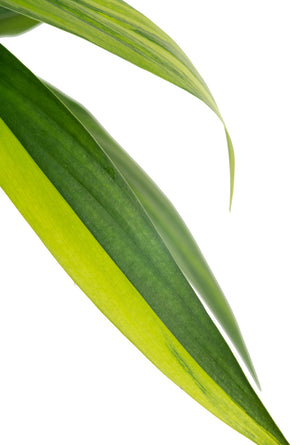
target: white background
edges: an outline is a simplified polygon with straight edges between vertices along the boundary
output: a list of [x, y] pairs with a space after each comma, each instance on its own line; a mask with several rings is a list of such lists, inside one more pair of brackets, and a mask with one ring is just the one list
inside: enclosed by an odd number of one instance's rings
[[[300, 178], [299, 171], [300, 35], [298, 1], [256, 0], [244, 2], [236, 0], [185, 1], [163, 0], [132, 0], [131, 4], [143, 12], [174, 38], [191, 59], [210, 87], [231, 133], [236, 152], [236, 181], [232, 212], [228, 213], [229, 181], [226, 143], [221, 124], [208, 108], [189, 94], [85, 41], [45, 25], [18, 38], [4, 39], [2, 43], [35, 73], [83, 103], [118, 141], [144, 168], [168, 195], [188, 224], [225, 292], [240, 324], [258, 372], [263, 390], [260, 397], [292, 445], [299, 443], [299, 326]], [[170, 444], [241, 445], [251, 443], [208, 413], [153, 367], [102, 315], [74, 284], [47, 251], [4, 194], [0, 192], [0, 442], [4, 445], [63, 445]]]

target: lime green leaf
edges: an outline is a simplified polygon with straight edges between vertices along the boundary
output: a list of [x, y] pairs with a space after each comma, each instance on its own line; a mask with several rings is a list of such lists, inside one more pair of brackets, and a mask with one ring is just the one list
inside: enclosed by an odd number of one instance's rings
[[191, 234], [177, 211], [169, 200], [149, 177], [106, 131], [96, 119], [85, 109], [81, 105], [49, 85], [48, 86], [64, 103], [82, 123], [111, 159], [130, 186], [142, 204], [173, 257], [185, 275], [202, 297], [222, 326], [241, 356], [259, 387], [259, 382], [252, 362], [233, 313], [222, 291]]
[[249, 384], [232, 353], [173, 259], [141, 205], [110, 159], [82, 125], [53, 93], [6, 50], [0, 45], [0, 165], [0, 185], [62, 266], [78, 285], [116, 326], [162, 371], [194, 398], [221, 419], [258, 444], [263, 445], [288, 444]]
[[20, 34], [25, 32], [37, 26], [40, 23], [28, 17], [24, 16], [2, 7], [0, 7], [0, 36], [11, 36]]
[[230, 206], [232, 201], [234, 178], [234, 152], [230, 137], [215, 101], [206, 84], [189, 59], [174, 41], [152, 22], [140, 13], [121, 0], [55, 0], [50, 2], [46, 0], [0, 0], [0, 4], [15, 11], [29, 16], [37, 20], [45, 22], [80, 36], [117, 55], [169, 81], [193, 94], [207, 104], [217, 115], [224, 125], [228, 147], [230, 170]]

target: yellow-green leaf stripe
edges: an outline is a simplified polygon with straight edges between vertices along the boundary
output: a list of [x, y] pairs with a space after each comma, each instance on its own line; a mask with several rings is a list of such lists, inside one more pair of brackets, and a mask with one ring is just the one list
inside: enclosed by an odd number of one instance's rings
[[0, 185], [8, 195], [49, 249], [73, 279], [107, 316], [154, 363], [188, 393], [226, 422], [260, 445], [288, 444], [251, 387], [232, 353], [173, 259], [138, 200], [101, 147], [55, 95], [4, 48], [0, 45], [0, 117], [2, 121], [0, 129]]
[[48, 23], [82, 37], [103, 48], [165, 79], [186, 90], [207, 104], [217, 115], [221, 120], [225, 129], [229, 156], [230, 172], [230, 206], [232, 201], [234, 182], [234, 170], [235, 166], [233, 146], [228, 132], [222, 117], [214, 99], [207, 85], [189, 59], [176, 43], [165, 33], [145, 16], [121, 0], [4, 0], [0, 0], [1, 5], [34, 19]]
[[40, 238], [70, 276], [94, 303], [118, 328], [138, 348], [166, 375], [196, 400], [218, 417], [254, 441], [259, 444], [277, 444], [284, 443], [276, 440], [265, 430], [257, 424], [231, 400], [197, 364], [155, 314], [136, 290], [91, 234], [35, 163], [2, 120], [0, 118], [0, 161], [1, 165], [0, 184], [12, 201]]

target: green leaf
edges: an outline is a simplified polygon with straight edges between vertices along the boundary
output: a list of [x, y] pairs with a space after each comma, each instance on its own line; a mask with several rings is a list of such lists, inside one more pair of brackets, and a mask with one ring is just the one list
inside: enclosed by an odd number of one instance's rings
[[40, 23], [28, 17], [24, 16], [2, 7], [0, 7], [0, 36], [11, 36], [20, 34], [25, 32], [37, 26]]
[[110, 320], [162, 371], [196, 400], [225, 422], [259, 445], [287, 445], [286, 441], [248, 382], [232, 353], [173, 259], [143, 208], [110, 159], [82, 125], [53, 93], [6, 50], [0, 45], [0, 166], [0, 185], [54, 256], [78, 285]]
[[241, 356], [258, 386], [259, 382], [252, 362], [236, 320], [226, 299], [197, 244], [177, 211], [169, 200], [149, 177], [106, 131], [96, 119], [85, 109], [79, 104], [48, 84], [48, 86], [63, 102], [81, 122], [90, 133], [113, 162], [128, 183], [143, 206], [155, 227], [175, 260], [187, 278], [202, 297], [222, 326]]
[[234, 182], [234, 153], [231, 140], [219, 110], [213, 97], [206, 84], [189, 59], [174, 41], [152, 22], [140, 13], [121, 0], [54, 0], [50, 2], [46, 0], [0, 0], [0, 4], [19, 13], [27, 15], [37, 20], [45, 22], [80, 36], [105, 49], [165, 79], [186, 90], [207, 104], [217, 115], [221, 120], [225, 129], [229, 156], [230, 172], [230, 207], [232, 201]]

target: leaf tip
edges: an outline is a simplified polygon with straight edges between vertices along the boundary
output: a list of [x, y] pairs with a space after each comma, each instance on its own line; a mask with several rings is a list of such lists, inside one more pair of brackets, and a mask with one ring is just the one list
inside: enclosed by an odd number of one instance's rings
[[229, 211], [231, 211], [233, 198], [234, 186], [235, 166], [235, 156], [232, 142], [227, 129], [224, 125], [226, 135], [228, 150], [229, 158], [230, 178], [230, 196]]

